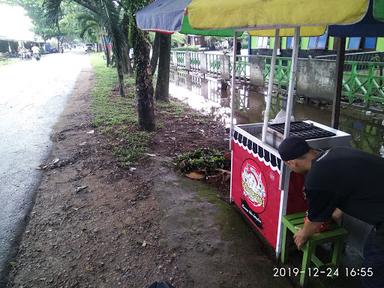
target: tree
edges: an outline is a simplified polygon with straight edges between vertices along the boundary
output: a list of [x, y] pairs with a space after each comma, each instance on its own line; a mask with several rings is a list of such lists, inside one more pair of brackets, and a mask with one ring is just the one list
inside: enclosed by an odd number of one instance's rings
[[160, 33], [156, 32], [155, 35], [155, 37], [153, 41], [152, 49], [151, 68], [152, 75], [154, 75], [156, 71], [159, 57], [160, 49]]
[[169, 101], [169, 86], [170, 64], [171, 42], [171, 34], [161, 34], [159, 38], [160, 48], [159, 47], [160, 53], [157, 81], [156, 88], [155, 96], [156, 100]]
[[[139, 125], [146, 130], [150, 131], [154, 130], [155, 126], [154, 103], [153, 95], [154, 93], [151, 69], [149, 56], [150, 54], [150, 46], [148, 37], [147, 32], [140, 30], [135, 26], [133, 31], [135, 40], [134, 45], [134, 51], [136, 51], [134, 55], [135, 64], [136, 68], [136, 96], [138, 105]], [[140, 50], [140, 53], [136, 52]]]
[[31, 19], [34, 26], [34, 33], [41, 36], [45, 41], [51, 38], [60, 36], [60, 32], [58, 26], [54, 25], [50, 26], [46, 24], [45, 11], [43, 5], [44, 0], [9, 0], [5, 2], [12, 5], [18, 5], [22, 7], [26, 10], [28, 15]]
[[[123, 35], [120, 25], [120, 11], [119, 6], [116, 5], [114, 1], [106, 0], [91, 1], [83, 0], [73, 0], [73, 1], [87, 9], [97, 17], [105, 28], [112, 40], [114, 54], [116, 58], [116, 64], [119, 82], [119, 91], [121, 96], [125, 98], [124, 83], [124, 75], [122, 62], [123, 58], [123, 51], [126, 40]], [[46, 14], [51, 23], [57, 23], [62, 14], [62, 7], [63, 0], [45, 0], [44, 6], [47, 12]]]
[[77, 16], [77, 20], [79, 23], [80, 33], [79, 37], [88, 42], [94, 43], [102, 42], [106, 59], [107, 66], [111, 65], [111, 58], [109, 46], [109, 40], [105, 29], [100, 21], [94, 14], [88, 13], [83, 13]]
[[171, 39], [172, 47], [177, 47], [185, 45], [187, 42], [187, 36], [183, 34], [179, 33], [174, 33]]
[[[153, 130], [155, 126], [153, 99], [153, 92], [152, 75], [149, 63], [149, 46], [147, 33], [142, 32], [137, 30], [135, 15], [136, 11], [144, 7], [150, 1], [142, 0], [99, 0], [95, 1], [83, 0], [71, 0], [88, 9], [92, 13], [100, 19], [108, 34], [112, 40], [114, 54], [116, 58], [117, 69], [120, 89], [120, 95], [124, 97], [124, 61], [127, 63], [129, 47], [128, 44], [130, 35], [134, 48], [136, 83], [136, 90], [138, 117], [139, 126], [146, 130]], [[61, 14], [60, 6], [64, 0], [45, 0], [45, 6], [51, 19], [52, 23], [58, 22], [57, 19]]]
[[139, 122], [139, 126], [149, 131], [154, 130], [155, 126], [154, 103], [154, 93], [150, 60], [150, 46], [148, 32], [141, 31], [137, 28], [135, 15], [137, 11], [141, 9], [151, 1], [145, 0], [125, 0], [120, 4], [124, 6], [126, 11], [129, 15], [129, 22], [131, 34], [131, 38], [134, 49], [134, 56], [136, 80], [136, 95], [138, 106], [137, 106]]

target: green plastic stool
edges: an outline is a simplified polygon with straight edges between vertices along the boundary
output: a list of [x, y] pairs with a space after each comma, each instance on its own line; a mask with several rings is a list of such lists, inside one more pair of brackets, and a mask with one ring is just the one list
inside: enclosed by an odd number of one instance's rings
[[[303, 253], [302, 263], [300, 277], [300, 287], [306, 287], [308, 279], [308, 275], [311, 262], [318, 268], [325, 267], [331, 267], [335, 268], [338, 267], [342, 253], [344, 240], [347, 235], [347, 231], [333, 222], [330, 226], [330, 230], [314, 234], [301, 249]], [[304, 223], [305, 212], [301, 212], [284, 216], [282, 220], [283, 226], [282, 245], [281, 262], [286, 263], [286, 249], [287, 229], [293, 233], [296, 233], [297, 227], [302, 228]], [[315, 254], [315, 250], [317, 245], [330, 242], [333, 243], [333, 248], [331, 262], [329, 263], [323, 263]]]

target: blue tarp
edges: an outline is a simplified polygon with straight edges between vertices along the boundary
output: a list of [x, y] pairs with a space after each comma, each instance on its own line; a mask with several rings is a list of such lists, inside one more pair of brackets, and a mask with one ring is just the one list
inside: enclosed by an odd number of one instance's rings
[[378, 21], [374, 19], [373, 14], [373, 5], [371, 0], [369, 6], [369, 8], [364, 18], [359, 22], [355, 24], [342, 26], [340, 25], [333, 25], [329, 26], [328, 31], [329, 36], [344, 37], [380, 37], [384, 36], [384, 23]]
[[[156, 31], [166, 33], [170, 33], [179, 32], [183, 34], [207, 36], [228, 37], [234, 37], [235, 31], [231, 29], [209, 30], [199, 30], [195, 29], [190, 26], [188, 16], [184, 14], [187, 7], [191, 0], [157, 0], [136, 13], [136, 19], [138, 27], [142, 30]], [[241, 36], [243, 32], [236, 32], [236, 36]]]
[[157, 0], [137, 12], [136, 17], [137, 26], [142, 30], [146, 30], [167, 32], [172, 33], [176, 31], [180, 31], [182, 26], [182, 22], [184, 15], [185, 9], [192, 0]]

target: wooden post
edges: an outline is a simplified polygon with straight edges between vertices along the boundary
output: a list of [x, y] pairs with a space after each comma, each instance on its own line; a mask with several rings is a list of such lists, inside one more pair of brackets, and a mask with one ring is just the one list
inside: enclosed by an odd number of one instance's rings
[[336, 69], [337, 76], [336, 74], [336, 84], [335, 97], [333, 102], [332, 113], [332, 127], [336, 129], [338, 129], [339, 125], [340, 109], [341, 98], [343, 85], [342, 83], [343, 79], [344, 66], [345, 58], [345, 52], [346, 38], [344, 37], [340, 37], [336, 39], [338, 43], [337, 46]]

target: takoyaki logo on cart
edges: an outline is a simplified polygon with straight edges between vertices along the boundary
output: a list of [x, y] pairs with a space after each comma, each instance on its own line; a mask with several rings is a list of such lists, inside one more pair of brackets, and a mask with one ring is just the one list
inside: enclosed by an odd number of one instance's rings
[[263, 212], [266, 205], [267, 200], [267, 196], [264, 182], [262, 172], [255, 161], [248, 159], [243, 163], [242, 167], [241, 174], [243, 193], [246, 198], [251, 206], [256, 213], [260, 213]]

